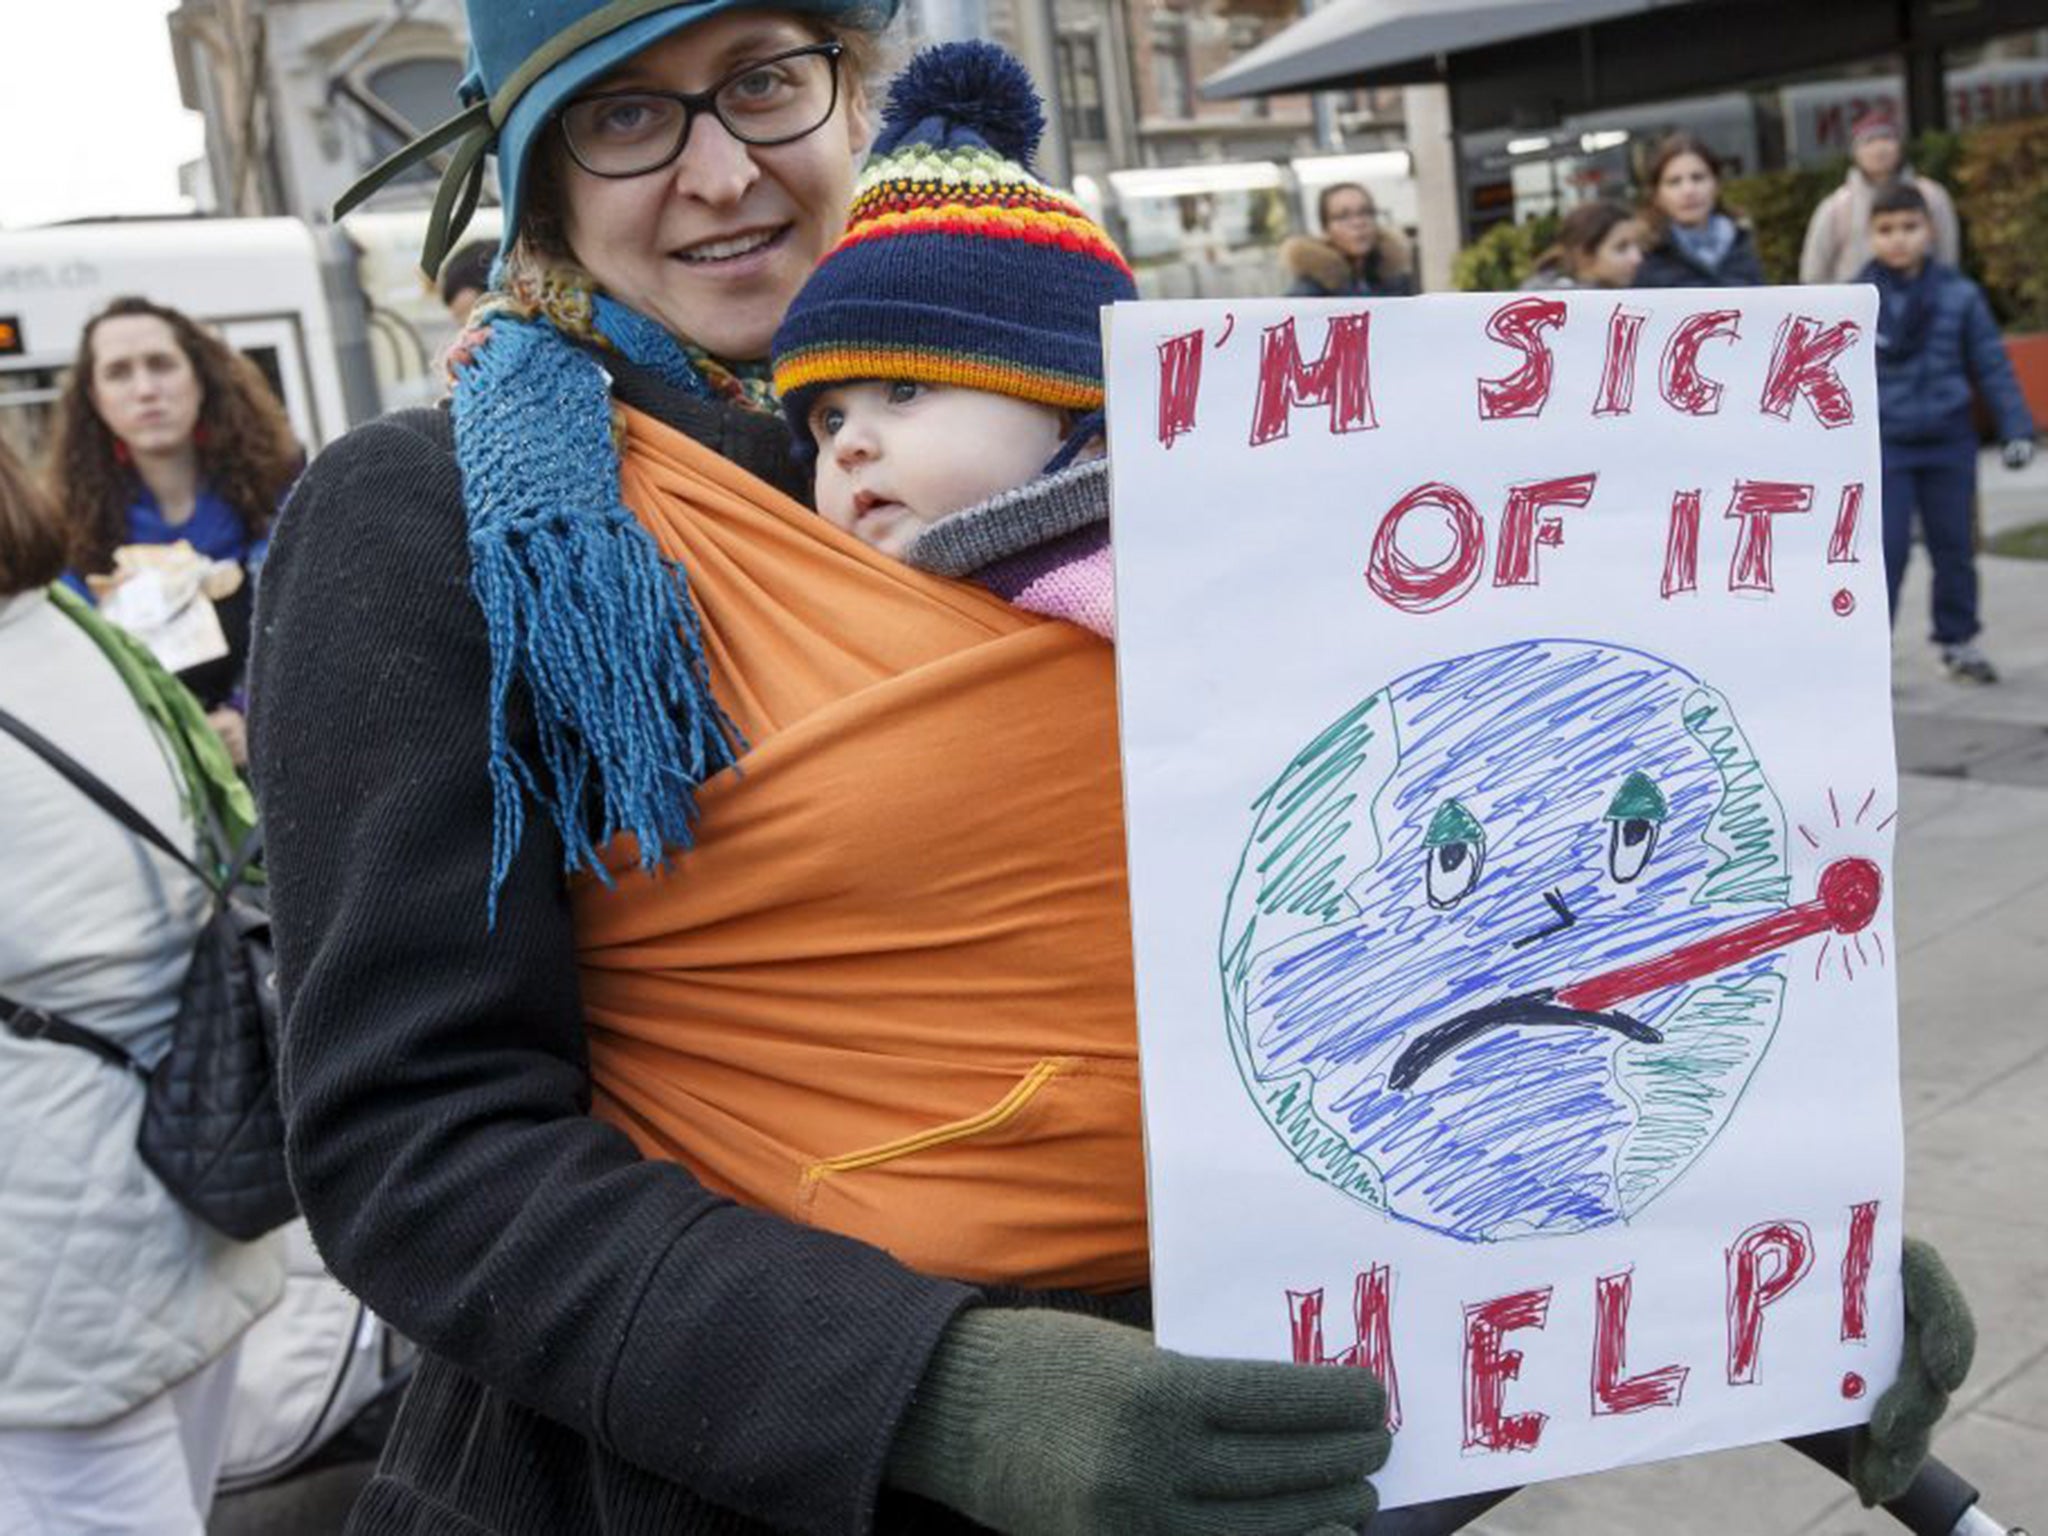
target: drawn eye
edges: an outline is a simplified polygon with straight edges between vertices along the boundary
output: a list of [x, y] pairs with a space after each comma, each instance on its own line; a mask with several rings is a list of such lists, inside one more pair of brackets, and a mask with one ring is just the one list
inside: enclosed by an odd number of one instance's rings
[[1633, 882], [1647, 865], [1656, 845], [1659, 823], [1643, 818], [1627, 818], [1610, 821], [1609, 866], [1611, 875], [1618, 883]]
[[1426, 884], [1428, 900], [1433, 907], [1447, 908], [1466, 895], [1477, 881], [1483, 859], [1483, 850], [1479, 844], [1455, 840], [1430, 849]]
[[1426, 859], [1425, 892], [1430, 906], [1441, 909], [1452, 906], [1472, 890], [1480, 877], [1485, 858], [1485, 834], [1482, 826], [1460, 802], [1449, 799], [1436, 812], [1424, 837]]
[[1608, 863], [1611, 876], [1618, 883], [1631, 883], [1641, 875], [1654, 853], [1662, 823], [1668, 818], [1668, 802], [1652, 780], [1645, 773], [1633, 772], [1625, 779], [1604, 815], [1609, 824]]

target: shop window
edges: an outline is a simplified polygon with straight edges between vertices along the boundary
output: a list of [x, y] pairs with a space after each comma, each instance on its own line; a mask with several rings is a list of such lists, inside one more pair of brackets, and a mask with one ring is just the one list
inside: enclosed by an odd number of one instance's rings
[[1818, 168], [1845, 159], [1850, 153], [1853, 128], [1865, 115], [1872, 115], [1903, 124], [1906, 116], [1904, 80], [1897, 73], [1888, 72], [1787, 84], [1777, 92], [1783, 128], [1785, 164]]
[[52, 368], [0, 370], [0, 442], [24, 464], [39, 463], [47, 449], [63, 380], [59, 369]]
[[[1226, 43], [1230, 57], [1234, 59], [1258, 46], [1269, 34], [1269, 26], [1264, 18], [1254, 15], [1234, 14], [1227, 18]], [[1264, 94], [1240, 100], [1240, 116], [1251, 119], [1267, 119], [1273, 115], [1273, 98]]]
[[1193, 81], [1188, 57], [1185, 23], [1179, 16], [1154, 16], [1150, 51], [1156, 111], [1161, 118], [1184, 120], [1192, 117]]
[[[444, 57], [404, 59], [368, 70], [357, 78], [353, 95], [368, 116], [373, 165], [450, 115], [463, 71], [457, 61]], [[408, 169], [396, 181], [418, 183], [438, 181], [440, 172], [424, 162]]]
[[1107, 124], [1096, 36], [1091, 32], [1062, 33], [1057, 40], [1057, 53], [1060, 95], [1067, 134], [1075, 142], [1101, 143], [1107, 139]]
[[1949, 50], [1944, 59], [1944, 82], [1949, 129], [1965, 130], [1990, 123], [2048, 115], [2048, 29], [2036, 29], [1996, 38], [1977, 46]]

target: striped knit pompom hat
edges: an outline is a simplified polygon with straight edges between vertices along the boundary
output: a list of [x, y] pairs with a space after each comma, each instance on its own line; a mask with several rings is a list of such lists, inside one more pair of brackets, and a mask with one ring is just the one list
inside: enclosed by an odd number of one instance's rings
[[847, 230], [800, 291], [773, 341], [774, 386], [800, 443], [808, 445], [809, 402], [827, 385], [866, 380], [913, 380], [1007, 395], [1086, 415], [1103, 406], [1099, 308], [1138, 296], [1130, 268], [1107, 235], [1072, 197], [1039, 181], [1029, 166], [1045, 121], [1029, 75], [1011, 55], [990, 43], [968, 42], [935, 46], [916, 55], [892, 86], [881, 133], [857, 186]]

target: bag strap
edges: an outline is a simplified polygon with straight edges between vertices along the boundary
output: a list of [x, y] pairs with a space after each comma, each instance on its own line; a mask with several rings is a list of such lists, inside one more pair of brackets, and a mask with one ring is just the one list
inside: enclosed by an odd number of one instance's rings
[[204, 832], [222, 868], [222, 874], [214, 890], [217, 900], [223, 900], [243, 885], [249, 869], [261, 857], [264, 841], [261, 821], [250, 826], [239, 846], [235, 846], [212, 798], [202, 792], [197, 797], [200, 811], [205, 821]]
[[23, 1040], [43, 1039], [88, 1050], [108, 1062], [131, 1071], [146, 1081], [150, 1075], [131, 1054], [109, 1038], [63, 1018], [0, 994], [0, 1014], [4, 1014], [4, 1026], [9, 1033]]
[[[193, 859], [174, 845], [161, 830], [71, 756], [4, 708], [0, 708], [0, 730], [14, 736], [117, 822], [189, 870], [217, 898], [230, 887], [203, 871]], [[245, 847], [236, 864], [234, 873], [239, 874], [249, 852]]]

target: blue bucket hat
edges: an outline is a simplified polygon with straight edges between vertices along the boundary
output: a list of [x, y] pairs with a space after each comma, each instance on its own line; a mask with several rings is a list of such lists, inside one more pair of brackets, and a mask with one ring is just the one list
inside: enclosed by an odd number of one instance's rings
[[596, 80], [670, 34], [724, 12], [750, 7], [820, 17], [856, 30], [879, 31], [895, 16], [898, 0], [578, 0], [464, 0], [471, 40], [470, 70], [461, 87], [464, 109], [371, 169], [338, 200], [333, 211], [337, 220], [396, 176], [434, 154], [450, 151], [451, 159], [433, 206], [420, 264], [431, 280], [466, 226], [481, 196], [485, 156], [495, 150], [504, 218], [501, 250], [509, 249], [518, 229], [525, 175], [534, 143], [559, 109]]

